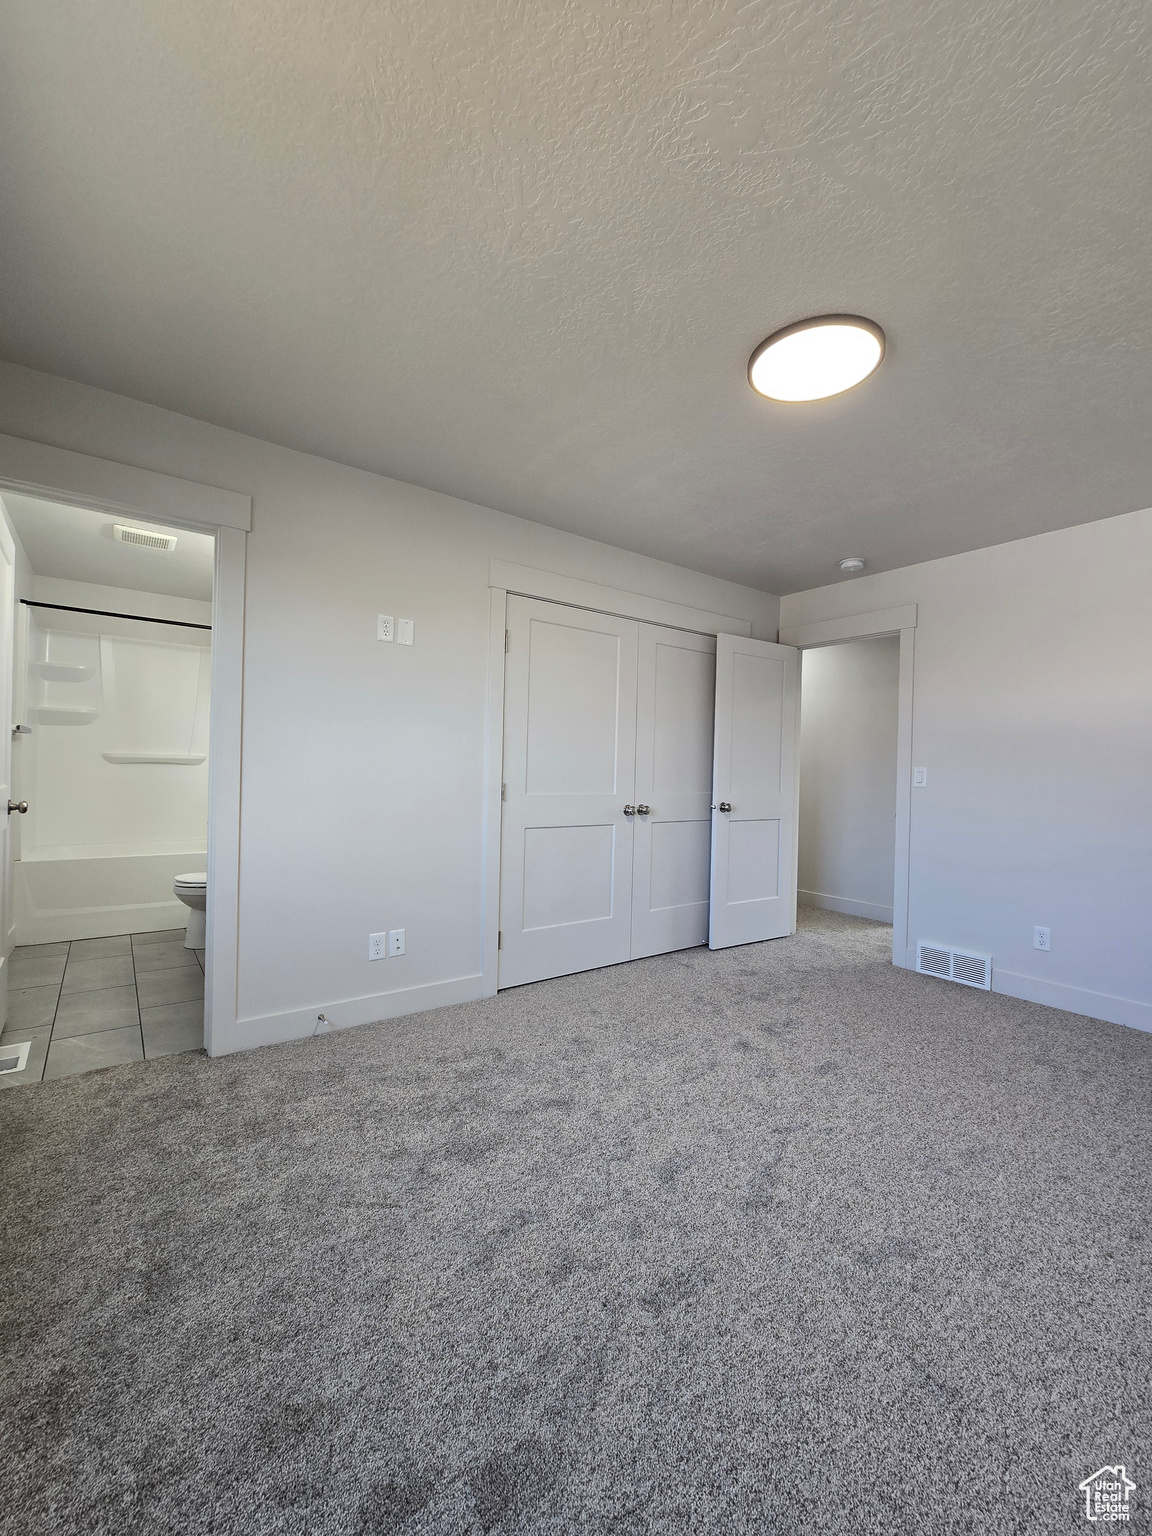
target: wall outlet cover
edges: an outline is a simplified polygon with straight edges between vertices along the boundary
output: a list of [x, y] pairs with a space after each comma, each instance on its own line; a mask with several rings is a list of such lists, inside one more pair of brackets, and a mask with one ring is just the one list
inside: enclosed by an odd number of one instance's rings
[[1034, 948], [1043, 951], [1050, 951], [1051, 947], [1051, 932], [1049, 927], [1043, 926], [1034, 926]]
[[394, 638], [394, 616], [379, 614], [377, 620], [377, 640], [385, 642], [392, 642]]
[[405, 954], [405, 929], [390, 930], [387, 937], [388, 943], [388, 956], [401, 956]]
[[386, 953], [387, 937], [386, 933], [369, 934], [368, 957], [370, 961], [381, 960], [385, 958]]

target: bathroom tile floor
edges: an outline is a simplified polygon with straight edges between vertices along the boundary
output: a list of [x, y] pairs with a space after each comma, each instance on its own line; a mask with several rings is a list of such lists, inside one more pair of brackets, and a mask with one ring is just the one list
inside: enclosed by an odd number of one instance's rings
[[203, 1043], [204, 952], [184, 949], [184, 929], [166, 931], [18, 947], [9, 960], [9, 1018], [0, 1037], [0, 1049], [30, 1041], [27, 1064], [23, 1071], [0, 1073], [0, 1087], [13, 1087], [112, 1065], [199, 1049]]

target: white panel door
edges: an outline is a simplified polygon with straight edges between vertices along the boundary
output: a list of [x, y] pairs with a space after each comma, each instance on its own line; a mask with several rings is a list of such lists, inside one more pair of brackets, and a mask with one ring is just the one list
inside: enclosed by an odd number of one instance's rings
[[716, 638], [640, 623], [638, 649], [636, 778], [637, 809], [633, 863], [632, 958], [647, 956], [707, 943], [708, 935]]
[[727, 635], [717, 636], [713, 818], [709, 943], [712, 949], [788, 935], [795, 930], [796, 896], [797, 731], [799, 700], [799, 658], [795, 648]]
[[630, 958], [633, 816], [623, 809], [634, 805], [637, 622], [525, 598], [509, 597], [505, 693], [499, 985], [506, 987], [619, 962]]

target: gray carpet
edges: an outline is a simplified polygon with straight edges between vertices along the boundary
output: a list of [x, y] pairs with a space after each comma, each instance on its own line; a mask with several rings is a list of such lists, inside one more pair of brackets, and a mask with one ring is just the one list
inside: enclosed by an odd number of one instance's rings
[[715, 954], [697, 950], [520, 989], [494, 1000], [214, 1062], [199, 1054], [110, 1069], [0, 1095], [4, 1238], [0, 1529], [5, 1532], [212, 1533], [456, 1533], [727, 1536], [771, 1532], [1070, 1532], [1086, 1529], [1076, 1484], [1104, 1463], [1127, 1463], [1140, 1530], [1152, 1508], [1150, 1209], [1152, 1036], [896, 971], [887, 962], [888, 928], [807, 911], [797, 938]]

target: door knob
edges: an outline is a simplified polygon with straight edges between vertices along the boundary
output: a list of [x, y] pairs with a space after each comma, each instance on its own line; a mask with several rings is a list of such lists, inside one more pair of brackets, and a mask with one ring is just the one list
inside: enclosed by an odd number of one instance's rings
[[636, 812], [638, 815], [645, 816], [649, 815], [651, 810], [650, 806], [643, 804], [638, 804], [636, 808]]
[[636, 812], [636, 806], [627, 803], [623, 808], [623, 813], [627, 816], [633, 816]]
[[25, 799], [17, 802], [10, 799], [8, 802], [8, 813], [10, 816], [14, 810], [22, 815], [27, 813], [28, 809], [28, 803]]
[[732, 811], [732, 804], [726, 801], [720, 801], [718, 808], [721, 812], [728, 813]]

